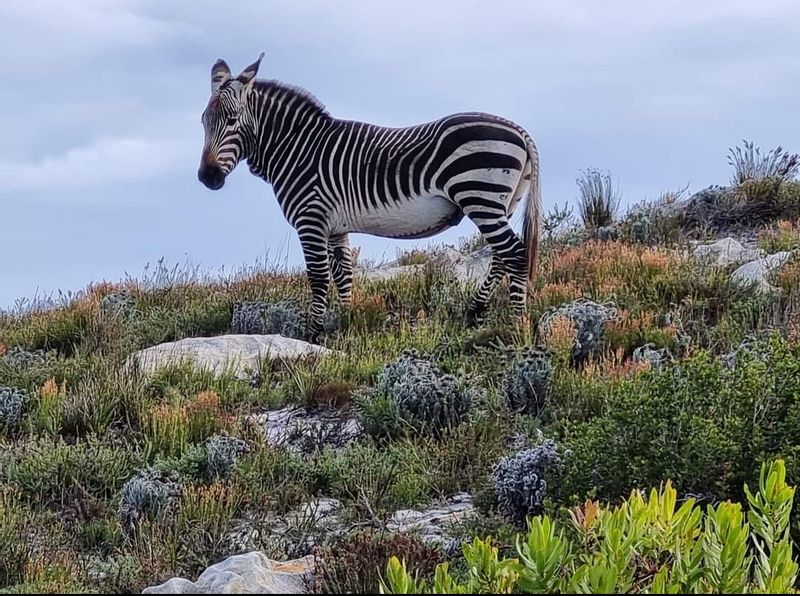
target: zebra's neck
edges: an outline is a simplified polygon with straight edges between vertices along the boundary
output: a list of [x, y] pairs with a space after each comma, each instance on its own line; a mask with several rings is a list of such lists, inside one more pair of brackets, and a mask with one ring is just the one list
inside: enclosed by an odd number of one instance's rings
[[290, 169], [308, 161], [317, 144], [316, 140], [327, 131], [333, 119], [320, 101], [304, 90], [275, 81], [257, 81], [249, 93], [248, 108], [252, 129], [245, 137], [245, 155], [251, 171], [277, 187]]

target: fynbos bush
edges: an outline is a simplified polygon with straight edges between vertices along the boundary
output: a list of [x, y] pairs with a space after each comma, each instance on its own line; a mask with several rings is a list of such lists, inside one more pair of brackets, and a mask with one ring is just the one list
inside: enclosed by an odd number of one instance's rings
[[132, 312], [135, 302], [129, 290], [122, 290], [107, 294], [101, 299], [100, 306], [102, 313], [109, 316], [127, 316]]
[[492, 481], [500, 510], [509, 521], [521, 527], [525, 526], [527, 517], [541, 513], [547, 489], [547, 483], [544, 477], [545, 472], [561, 466], [561, 458], [557, 451], [554, 441], [548, 440], [539, 446], [521, 451], [513, 456], [504, 458], [492, 468]]
[[355, 403], [365, 429], [373, 435], [395, 435], [404, 424], [417, 432], [435, 435], [446, 429], [458, 426], [467, 415], [478, 390], [468, 387], [464, 381], [444, 373], [429, 359], [420, 357], [416, 351], [411, 350], [403, 353], [397, 361], [385, 365], [374, 387], [361, 392], [355, 396]]
[[15, 346], [8, 350], [0, 359], [5, 364], [13, 368], [22, 370], [38, 366], [44, 364], [45, 360], [45, 355], [42, 350], [30, 351], [24, 349], [19, 346]]
[[462, 548], [468, 573], [452, 576], [446, 564], [439, 564], [434, 572], [422, 576], [395, 556], [389, 560], [380, 592], [393, 594], [558, 593], [622, 594], [767, 593], [795, 593], [798, 568], [788, 530], [795, 489], [787, 484], [784, 462], [779, 460], [763, 467], [755, 493], [743, 486], [749, 509], [745, 512], [741, 504], [727, 501], [702, 509], [694, 498], [677, 499], [677, 492], [670, 483], [648, 494], [636, 489], [618, 507], [607, 506], [590, 500], [569, 512], [573, 531], [566, 534], [559, 520], [544, 516], [533, 518], [526, 534], [516, 538], [516, 558], [501, 557], [490, 539], [477, 539]]
[[304, 338], [306, 331], [305, 315], [301, 309], [290, 301], [285, 300], [274, 303], [260, 301], [254, 302], [244, 302], [234, 307], [232, 322], [232, 332], [238, 334], [277, 334], [296, 339]]
[[645, 362], [649, 363], [652, 368], [659, 369], [669, 361], [670, 357], [669, 350], [666, 348], [661, 348], [657, 349], [654, 344], [649, 343], [635, 348], [632, 355], [634, 362], [638, 363]]
[[0, 430], [16, 428], [20, 422], [28, 401], [28, 393], [24, 390], [11, 387], [6, 387], [0, 386]]
[[728, 162], [734, 170], [732, 178], [733, 185], [740, 185], [749, 180], [757, 180], [771, 178], [776, 178], [782, 181], [791, 180], [800, 169], [800, 154], [791, 154], [779, 146], [762, 155], [760, 148], [754, 146], [753, 142], [743, 141], [744, 147], [736, 147], [729, 150]]
[[540, 414], [549, 401], [549, 387], [552, 376], [553, 370], [550, 354], [541, 349], [529, 348], [517, 355], [512, 362], [506, 378], [506, 395], [509, 406], [512, 410], [519, 411], [536, 416]]
[[178, 481], [177, 474], [166, 474], [151, 468], [138, 471], [136, 476], [127, 481], [121, 490], [120, 514], [123, 526], [129, 529], [133, 529], [141, 521], [149, 517], [153, 518], [163, 514], [179, 495], [182, 489]]
[[234, 469], [239, 456], [249, 451], [247, 444], [240, 439], [226, 435], [216, 435], [208, 439], [206, 443], [206, 451], [207, 455], [206, 466], [206, 471], [207, 475], [210, 479], [221, 478], [226, 478], [230, 476]]
[[587, 230], [597, 230], [613, 224], [620, 201], [618, 189], [614, 189], [609, 172], [603, 173], [595, 169], [589, 169], [581, 173], [577, 180], [580, 195], [578, 201], [580, 215]]
[[539, 325], [540, 331], [543, 336], [547, 336], [556, 321], [564, 319], [570, 320], [576, 330], [572, 351], [573, 361], [577, 364], [584, 362], [590, 355], [600, 351], [604, 324], [617, 316], [617, 308], [610, 304], [599, 304], [587, 299], [580, 299], [548, 310], [541, 318]]

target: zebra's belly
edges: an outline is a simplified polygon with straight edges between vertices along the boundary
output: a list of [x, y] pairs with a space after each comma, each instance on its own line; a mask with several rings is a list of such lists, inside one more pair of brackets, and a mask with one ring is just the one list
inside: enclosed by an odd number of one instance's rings
[[368, 211], [351, 216], [347, 222], [341, 222], [339, 232], [355, 232], [390, 238], [404, 239], [425, 238], [436, 234], [459, 223], [463, 217], [460, 208], [445, 198], [437, 196], [417, 198], [389, 205], [381, 205]]

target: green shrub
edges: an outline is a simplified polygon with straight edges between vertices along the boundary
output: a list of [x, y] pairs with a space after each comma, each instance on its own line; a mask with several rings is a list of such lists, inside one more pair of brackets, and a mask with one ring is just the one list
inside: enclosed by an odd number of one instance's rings
[[590, 501], [571, 512], [573, 534], [567, 534], [548, 516], [531, 519], [527, 535], [517, 537], [517, 558], [500, 558], [496, 547], [488, 540], [475, 539], [463, 552], [469, 571], [464, 579], [458, 580], [452, 576], [446, 563], [437, 566], [433, 579], [410, 574], [405, 561], [392, 557], [387, 565], [385, 580], [381, 582], [381, 593], [403, 594], [424, 593], [745, 593], [793, 593], [798, 570], [789, 535], [789, 520], [795, 489], [786, 484], [784, 462], [778, 460], [762, 467], [756, 494], [744, 486], [749, 508], [746, 514], [739, 503], [725, 502], [708, 506], [704, 513], [693, 497], [685, 499], [678, 508], [677, 493], [669, 482], [660, 490], [652, 490], [648, 497], [641, 491], [633, 491], [627, 500], [613, 508]]
[[[565, 476], [559, 484], [562, 496], [593, 494], [611, 498], [627, 492], [631, 487], [653, 485], [665, 477], [672, 478], [685, 491], [714, 498], [737, 496], [738, 490], [764, 458], [771, 455], [784, 455], [792, 473], [800, 473], [800, 462], [793, 453], [800, 430], [800, 350], [775, 335], [737, 352], [735, 367], [727, 366], [723, 361], [704, 352], [669, 367], [640, 374], [616, 386], [606, 396], [599, 415], [570, 427], [564, 446], [573, 452], [566, 462]], [[585, 397], [592, 402], [593, 394]]]
[[33, 555], [33, 546], [29, 537], [30, 515], [17, 500], [12, 492], [2, 490], [0, 494], [0, 554], [0, 591], [5, 588], [22, 582], [25, 578], [26, 566]]
[[114, 498], [121, 487], [130, 476], [133, 470], [141, 464], [141, 454], [129, 445], [110, 446], [94, 436], [85, 440], [68, 445], [62, 440], [39, 439], [20, 442], [0, 454], [0, 479], [19, 488], [22, 497], [30, 501], [42, 503], [67, 504], [71, 499], [72, 491], [76, 489], [94, 497], [107, 500]]

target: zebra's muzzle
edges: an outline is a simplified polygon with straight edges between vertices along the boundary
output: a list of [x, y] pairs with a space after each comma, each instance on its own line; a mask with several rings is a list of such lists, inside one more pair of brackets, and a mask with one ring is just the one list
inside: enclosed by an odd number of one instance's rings
[[203, 164], [198, 171], [198, 179], [208, 188], [212, 190], [218, 190], [223, 187], [225, 180], [225, 174], [218, 166], [207, 165]]

